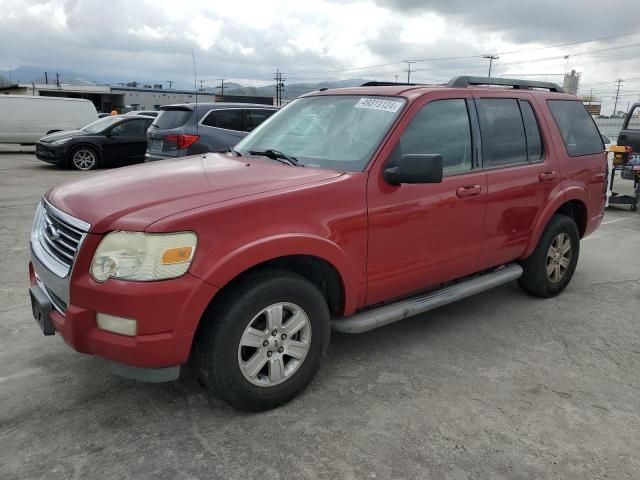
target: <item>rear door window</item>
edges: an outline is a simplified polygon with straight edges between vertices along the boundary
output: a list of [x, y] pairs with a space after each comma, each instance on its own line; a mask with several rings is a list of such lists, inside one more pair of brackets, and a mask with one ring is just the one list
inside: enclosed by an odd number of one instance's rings
[[162, 130], [173, 129], [181, 127], [188, 121], [193, 112], [190, 110], [162, 110], [153, 123], [157, 128]]
[[605, 151], [600, 134], [592, 118], [581, 101], [563, 100], [549, 100], [548, 105], [557, 126], [563, 139], [567, 151], [570, 156], [579, 156], [596, 154]]
[[264, 109], [244, 109], [244, 117], [243, 130], [249, 132], [253, 130], [268, 118], [276, 112], [274, 110]]
[[220, 109], [218, 110], [212, 110], [202, 121], [203, 125], [211, 127], [237, 131], [242, 131], [242, 109]]
[[527, 145], [525, 131], [522, 117], [517, 99], [495, 98], [483, 98], [476, 101], [478, 110], [482, 135], [483, 165], [487, 168], [518, 164], [527, 163]]

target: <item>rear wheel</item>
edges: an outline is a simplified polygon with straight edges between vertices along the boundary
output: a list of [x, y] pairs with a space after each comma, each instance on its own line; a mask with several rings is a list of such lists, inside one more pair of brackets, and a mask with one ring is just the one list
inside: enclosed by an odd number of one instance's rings
[[97, 168], [98, 164], [98, 155], [94, 148], [86, 146], [81, 146], [73, 149], [69, 157], [69, 165], [76, 169], [85, 171]]
[[570, 282], [576, 268], [579, 254], [580, 240], [578, 229], [573, 219], [563, 215], [554, 215], [549, 222], [542, 235], [532, 255], [523, 262], [523, 274], [518, 281], [520, 286], [527, 292], [535, 296], [546, 298], [554, 296], [563, 291]]
[[329, 313], [325, 299], [316, 287], [303, 277], [288, 272], [266, 271], [248, 276], [219, 298], [204, 316], [203, 325], [196, 338], [195, 358], [198, 375], [208, 389], [234, 407], [242, 410], [259, 411], [274, 408], [292, 399], [308, 385], [319, 368], [320, 360], [327, 348], [330, 334]]

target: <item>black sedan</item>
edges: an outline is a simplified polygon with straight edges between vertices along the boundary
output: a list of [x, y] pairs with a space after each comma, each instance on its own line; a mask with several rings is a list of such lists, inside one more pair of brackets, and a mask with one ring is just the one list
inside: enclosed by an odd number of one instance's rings
[[73, 167], [79, 170], [90, 170], [99, 167], [119, 166], [123, 165], [143, 162], [146, 149], [146, 132], [155, 118], [139, 115], [133, 116], [117, 115], [99, 119], [78, 130], [53, 133], [42, 138], [36, 143], [36, 156], [41, 160], [61, 166]]

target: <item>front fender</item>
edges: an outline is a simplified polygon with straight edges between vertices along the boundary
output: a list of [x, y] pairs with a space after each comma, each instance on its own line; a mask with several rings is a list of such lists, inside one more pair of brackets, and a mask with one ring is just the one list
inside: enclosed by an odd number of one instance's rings
[[588, 193], [586, 187], [577, 183], [571, 182], [560, 182], [547, 198], [547, 201], [537, 218], [528, 244], [522, 258], [526, 258], [533, 253], [546, 226], [556, 211], [565, 203], [574, 200], [580, 201], [588, 206]]
[[353, 313], [358, 305], [358, 277], [354, 266], [346, 254], [339, 246], [327, 239], [307, 234], [284, 234], [263, 238], [246, 244], [228, 254], [216, 259], [202, 273], [196, 269], [193, 273], [220, 289], [237, 276], [251, 268], [264, 262], [278, 258], [293, 255], [304, 255], [318, 257], [330, 263], [337, 271], [341, 279], [344, 296], [344, 316]]

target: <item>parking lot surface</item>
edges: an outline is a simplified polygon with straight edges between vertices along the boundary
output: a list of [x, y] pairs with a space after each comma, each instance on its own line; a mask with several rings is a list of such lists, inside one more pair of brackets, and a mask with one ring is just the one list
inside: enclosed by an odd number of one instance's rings
[[57, 169], [36, 160], [32, 153], [0, 152], [0, 382], [0, 479], [13, 479], [401, 479], [640, 478], [640, 214], [620, 209], [608, 211], [600, 229], [582, 242], [577, 272], [567, 291], [557, 298], [544, 300], [528, 297], [513, 283], [423, 315], [359, 336], [333, 335], [329, 355], [310, 389], [284, 407], [261, 414], [241, 413], [210, 397], [191, 376], [169, 384], [141, 384], [113, 377], [101, 360], [73, 352], [59, 337], [43, 337], [30, 314], [27, 273], [29, 232], [35, 207], [44, 190], [67, 179], [96, 174]]

